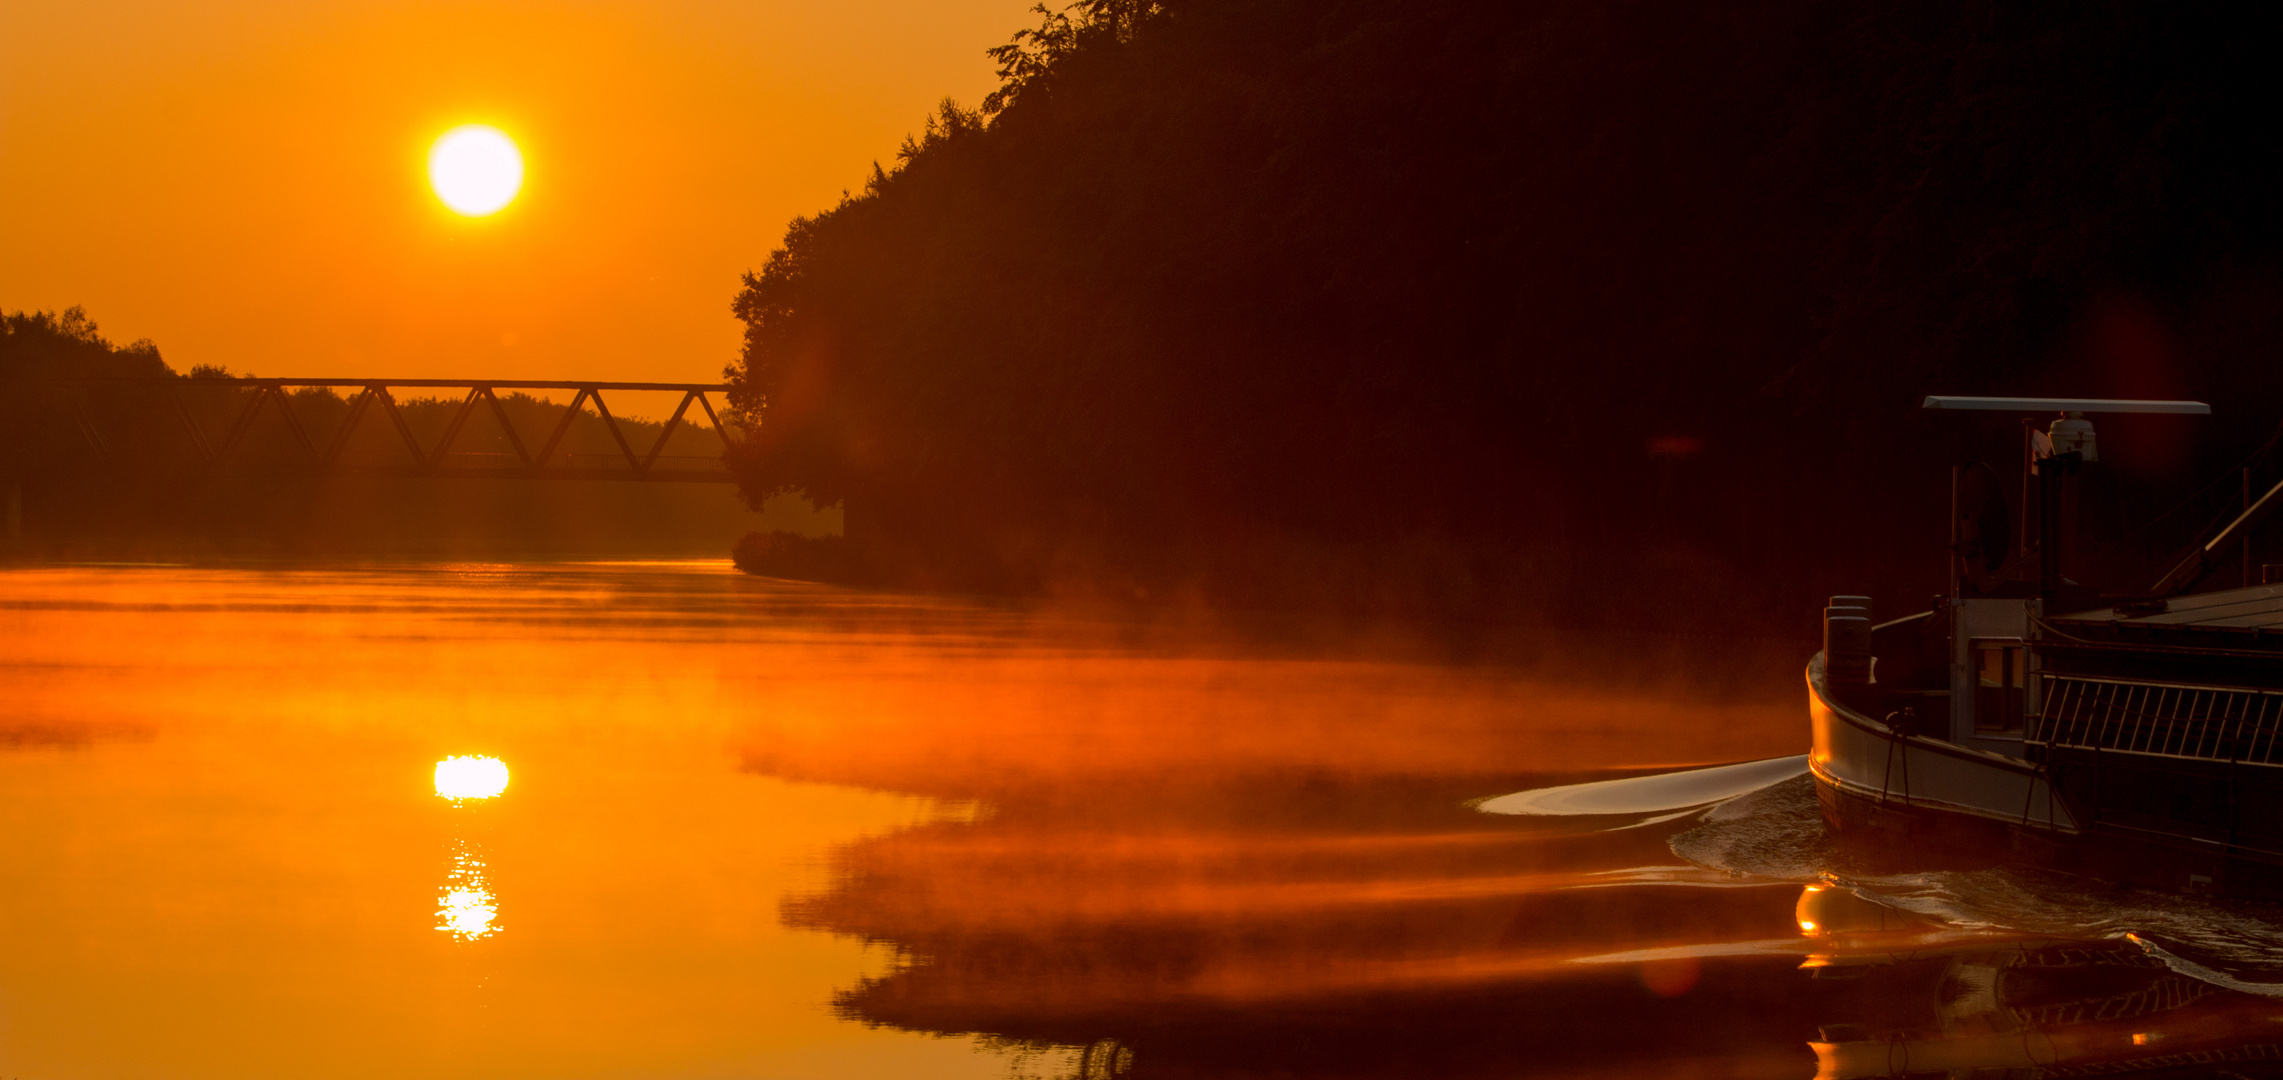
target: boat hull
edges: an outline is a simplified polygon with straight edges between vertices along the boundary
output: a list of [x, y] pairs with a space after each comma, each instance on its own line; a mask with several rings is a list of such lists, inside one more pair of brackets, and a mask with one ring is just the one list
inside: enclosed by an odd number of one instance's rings
[[2062, 834], [2080, 831], [2074, 814], [2035, 763], [1897, 730], [1884, 720], [1876, 720], [1841, 700], [1825, 683], [1819, 657], [1807, 672], [1813, 745], [1808, 765], [1821, 786], [1882, 808], [1933, 811], [2019, 828]]
[[1813, 742], [1809, 763], [1823, 820], [1835, 832], [1861, 841], [1874, 856], [1928, 867], [1954, 868], [2001, 863], [2033, 865], [2119, 885], [2175, 891], [2283, 898], [2283, 859], [2188, 835], [2168, 835], [2098, 820], [2038, 763], [1977, 750], [1898, 730], [1839, 699], [1824, 681], [1820, 657], [1810, 665], [1807, 677]]

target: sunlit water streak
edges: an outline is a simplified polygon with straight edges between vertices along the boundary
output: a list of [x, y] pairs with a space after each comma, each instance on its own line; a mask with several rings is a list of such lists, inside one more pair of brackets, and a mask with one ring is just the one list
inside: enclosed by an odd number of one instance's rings
[[439, 899], [437, 929], [463, 941], [474, 941], [497, 934], [502, 928], [498, 923], [498, 902], [484, 879], [485, 863], [466, 841], [457, 841], [454, 846], [452, 866]]

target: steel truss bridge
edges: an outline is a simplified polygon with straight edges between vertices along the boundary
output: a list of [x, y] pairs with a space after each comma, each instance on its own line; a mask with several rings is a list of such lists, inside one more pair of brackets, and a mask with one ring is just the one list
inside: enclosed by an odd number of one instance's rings
[[[715, 457], [710, 467], [689, 467], [661, 457], [693, 403], [702, 410], [725, 451], [732, 439], [707, 395], [727, 393], [727, 384], [510, 380], [270, 378], [214, 378], [90, 379], [78, 383], [73, 423], [97, 456], [112, 457], [110, 441], [90, 406], [96, 393], [130, 388], [157, 392], [186, 434], [197, 464], [213, 471], [231, 467], [265, 410], [275, 410], [300, 455], [291, 465], [317, 472], [476, 478], [543, 478], [667, 482], [734, 483], [734, 476]], [[679, 392], [681, 400], [648, 449], [638, 452], [603, 399], [604, 392]], [[495, 391], [572, 390], [573, 398], [536, 451], [523, 439]], [[399, 407], [391, 389], [460, 390], [465, 392], [442, 434], [425, 446]], [[565, 439], [590, 402], [625, 463], [602, 466], [554, 463]], [[408, 454], [408, 459], [380, 465], [345, 462], [343, 452], [367, 415], [376, 411], [387, 418]], [[330, 436], [319, 442], [294, 409], [291, 390], [306, 388], [354, 388], [345, 417]], [[513, 455], [460, 455], [509, 458], [513, 463], [485, 464], [447, 463], [457, 441], [480, 406], [487, 409], [504, 434]], [[226, 387], [251, 390], [221, 433], [210, 432], [198, 423], [186, 393]]]

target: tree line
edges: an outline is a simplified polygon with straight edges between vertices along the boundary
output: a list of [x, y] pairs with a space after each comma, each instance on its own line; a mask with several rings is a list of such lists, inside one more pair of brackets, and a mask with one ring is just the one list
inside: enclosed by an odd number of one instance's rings
[[2105, 466], [2087, 482], [2088, 569], [2117, 588], [2221, 512], [2235, 485], [2175, 508], [2196, 483], [2249, 461], [2269, 483], [2277, 466], [2257, 454], [2283, 414], [2275, 126], [2263, 116], [2263, 70], [2283, 12], [2249, 4], [1568, 0], [1085, 0], [994, 49], [1003, 84], [974, 111], [950, 102], [837, 207], [798, 220], [733, 301], [746, 330], [732, 396], [757, 433], [732, 459], [750, 499], [788, 490], [846, 506], [851, 559], [876, 578], [922, 586], [1165, 597], [1460, 618], [1804, 624], [1822, 593], [1872, 591], [1913, 604], [1943, 582], [1950, 464], [1980, 458], [2013, 476], [2021, 436], [2016, 419], [1922, 414], [1928, 392], [2207, 398], [2220, 407], [2209, 421], [2103, 420]]
[[[582, 521], [591, 516], [543, 495], [538, 507], [506, 512], [476, 490], [441, 495], [402, 485], [330, 477], [271, 402], [253, 411], [223, 472], [209, 460], [247, 415], [257, 391], [217, 365], [177, 372], [148, 339], [119, 346], [82, 310], [0, 313], [0, 484], [13, 508], [11, 543], [35, 550], [65, 549], [91, 541], [171, 554], [222, 548], [293, 551], [314, 542], [323, 548], [422, 547], [422, 526], [452, 516], [497, 519], [497, 526], [547, 546], [532, 515]], [[337, 449], [347, 471], [402, 468], [416, 463], [391, 420], [374, 407], [367, 410]], [[331, 449], [350, 418], [356, 389], [285, 387], [286, 404], [304, 436], [321, 451]], [[625, 468], [625, 458], [601, 415], [590, 405], [573, 417], [551, 461], [555, 465]], [[468, 416], [443, 464], [514, 468], [521, 463], [488, 407]], [[461, 400], [398, 390], [397, 413], [423, 448], [434, 450], [462, 407]], [[499, 394], [502, 410], [527, 450], [536, 453], [566, 415], [566, 405], [515, 392]], [[688, 466], [718, 459], [720, 443], [685, 417], [662, 452], [661, 463]], [[664, 432], [662, 420], [612, 417], [639, 456]], [[379, 518], [403, 525], [397, 539], [322, 537]], [[584, 500], [630, 513], [670, 514], [653, 497], [628, 500], [615, 495]], [[359, 496], [330, 491], [333, 523], [308, 506], [327, 501], [329, 488], [361, 485]], [[351, 502], [384, 503], [371, 511], [345, 512]], [[629, 541], [603, 530], [604, 544]]]

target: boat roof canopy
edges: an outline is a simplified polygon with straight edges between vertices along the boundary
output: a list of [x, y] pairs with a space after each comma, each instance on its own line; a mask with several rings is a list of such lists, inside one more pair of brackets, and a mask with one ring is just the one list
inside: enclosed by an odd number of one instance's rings
[[2283, 629], [2283, 584], [2266, 585], [2173, 597], [2163, 601], [2160, 610], [2142, 610], [2140, 605], [2067, 614], [2057, 617], [2064, 620], [2087, 622], [2112, 622], [2125, 625], [2258, 629]]
[[2211, 412], [2209, 404], [2198, 401], [2130, 399], [1996, 397], [1930, 395], [1925, 399], [1924, 408], [1931, 409], [2057, 413], [2139, 413], [2207, 415]]

